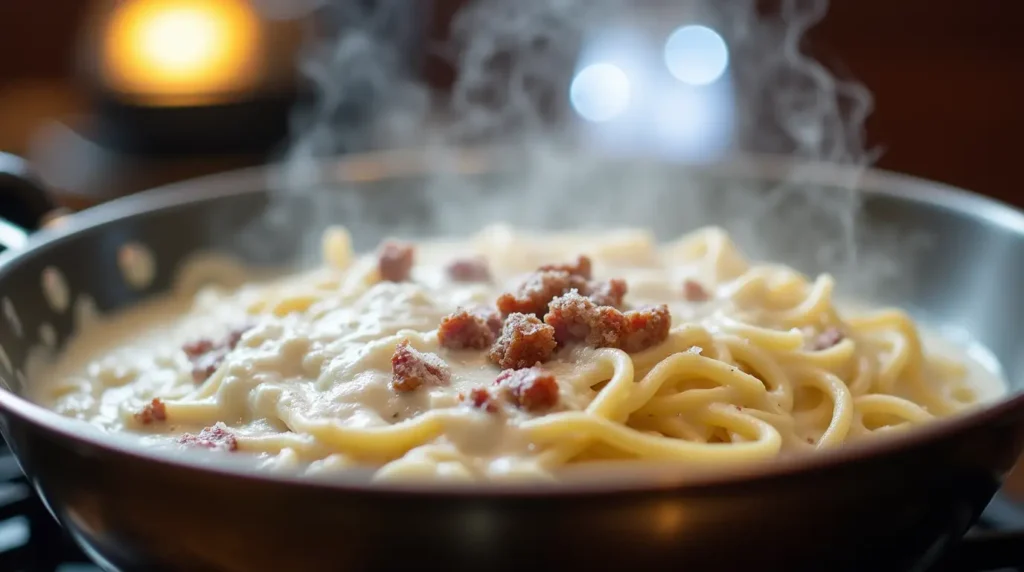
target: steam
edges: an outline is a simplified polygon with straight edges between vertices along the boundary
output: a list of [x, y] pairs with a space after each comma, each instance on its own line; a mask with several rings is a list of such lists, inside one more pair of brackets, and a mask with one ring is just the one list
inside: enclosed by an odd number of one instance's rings
[[[747, 38], [740, 43], [744, 51], [738, 63], [740, 84], [741, 106], [753, 111], [748, 131], [754, 151], [782, 153], [810, 160], [840, 164], [866, 164], [874, 158], [865, 148], [863, 126], [872, 108], [872, 96], [864, 86], [854, 81], [844, 81], [834, 76], [824, 65], [810, 57], [801, 49], [808, 32], [826, 16], [828, 0], [790, 0], [783, 3], [776, 16], [752, 21], [742, 34]], [[764, 109], [758, 109], [757, 100], [764, 102]]]
[[314, 92], [311, 105], [297, 108], [292, 128], [295, 135], [288, 163], [293, 168], [290, 183], [302, 183], [302, 175], [310, 174], [308, 161], [381, 147], [420, 132], [429, 108], [429, 91], [416, 80], [409, 54], [421, 49], [422, 38], [417, 25], [423, 16], [423, 3], [407, 0], [363, 1], [338, 1], [325, 3], [313, 17], [308, 44], [300, 62], [300, 70]]
[[450, 106], [452, 122], [447, 135], [456, 141], [498, 136], [541, 136], [547, 127], [551, 137], [558, 127], [551, 125], [564, 106], [581, 42], [587, 29], [596, 25], [610, 13], [613, 4], [607, 0], [479, 0], [458, 15], [454, 23], [451, 48], [458, 73], [452, 91]]
[[[826, 270], [872, 284], [893, 258], [866, 260], [857, 186], [860, 170], [875, 159], [865, 145], [863, 125], [872, 108], [871, 94], [857, 82], [841, 80], [801, 49], [808, 30], [826, 15], [828, 0], [783, 0], [777, 10], [761, 11], [756, 0], [704, 0], [661, 2], [618, 0], [478, 0], [460, 11], [445, 45], [426, 44], [424, 3], [417, 0], [331, 1], [324, 5], [302, 60], [302, 72], [314, 89], [314, 99], [298, 111], [277, 194], [276, 224], [293, 228], [299, 220], [311, 248], [329, 223], [349, 226], [359, 248], [369, 249], [384, 235], [464, 235], [494, 221], [545, 228], [584, 227], [600, 223], [651, 228], [664, 239], [706, 224], [724, 225], [754, 257], [780, 259], [808, 271]], [[607, 26], [632, 25], [643, 34], [666, 22], [706, 24], [719, 32], [729, 46], [736, 127], [731, 152], [780, 154], [806, 160], [772, 183], [709, 179], [698, 169], [641, 158], [616, 161], [590, 147], [568, 105], [569, 86], [586, 40]], [[373, 184], [369, 193], [360, 182], [341, 184], [331, 160], [341, 153], [418, 149], [398, 165], [427, 165], [429, 176]], [[466, 177], [453, 172], [474, 161], [454, 149], [481, 150], [484, 143], [500, 146], [504, 177]], [[445, 58], [457, 69], [450, 95], [438, 95], [419, 79], [418, 69], [425, 52]], [[847, 165], [848, 178], [826, 188], [814, 182], [817, 161]], [[373, 163], [346, 166], [349, 179], [374, 179]], [[886, 233], [872, 228], [870, 235], [878, 239]]]

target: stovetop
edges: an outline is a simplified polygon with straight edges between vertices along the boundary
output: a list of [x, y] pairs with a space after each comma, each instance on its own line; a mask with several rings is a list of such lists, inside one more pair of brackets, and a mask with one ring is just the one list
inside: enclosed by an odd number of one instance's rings
[[[45, 508], [27, 482], [16, 461], [6, 446], [0, 443], [0, 572], [100, 572], [100, 568], [92, 563], [67, 536]], [[1001, 537], [998, 532], [1014, 522], [1011, 507], [1000, 505], [998, 498], [971, 533], [986, 538], [985, 542], [976, 542], [966, 546], [936, 568], [934, 572], [1024, 572], [1024, 564], [1012, 568], [1000, 567], [992, 563], [1024, 562], [1024, 547], [1017, 537]]]
[[46, 572], [97, 572], [101, 569], [92, 564], [68, 538], [31, 489], [14, 458], [4, 444], [0, 446], [0, 571]]

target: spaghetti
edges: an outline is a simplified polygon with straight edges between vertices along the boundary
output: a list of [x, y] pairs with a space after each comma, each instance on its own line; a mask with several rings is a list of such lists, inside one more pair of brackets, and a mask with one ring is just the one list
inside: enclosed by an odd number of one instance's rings
[[[599, 234], [534, 234], [495, 225], [462, 242], [390, 246], [376, 254], [355, 255], [345, 229], [333, 228], [323, 238], [325, 266], [310, 272], [230, 290], [207, 287], [194, 296], [173, 296], [89, 327], [70, 344], [42, 400], [57, 411], [113, 432], [137, 432], [149, 439], [258, 455], [267, 468], [327, 473], [365, 465], [376, 467], [376, 479], [486, 480], [556, 478], [561, 467], [596, 461], [664, 460], [694, 467], [737, 465], [802, 451], [828, 448], [952, 415], [984, 398], [968, 360], [928, 354], [913, 320], [902, 311], [889, 309], [846, 316], [833, 301], [834, 280], [827, 274], [810, 280], [787, 266], [749, 263], [722, 229], [706, 228], [661, 246], [647, 232], [628, 230]], [[495, 300], [524, 309], [539, 302], [538, 313], [497, 311]]]

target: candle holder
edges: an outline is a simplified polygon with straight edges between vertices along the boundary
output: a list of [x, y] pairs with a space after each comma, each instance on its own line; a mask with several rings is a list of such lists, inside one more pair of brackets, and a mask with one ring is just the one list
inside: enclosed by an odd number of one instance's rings
[[123, 153], [167, 155], [264, 152], [274, 148], [287, 136], [289, 111], [300, 96], [295, 62], [301, 44], [303, 23], [309, 12], [308, 2], [287, 0], [97, 0], [92, 6], [83, 25], [77, 70], [95, 111], [94, 143]]

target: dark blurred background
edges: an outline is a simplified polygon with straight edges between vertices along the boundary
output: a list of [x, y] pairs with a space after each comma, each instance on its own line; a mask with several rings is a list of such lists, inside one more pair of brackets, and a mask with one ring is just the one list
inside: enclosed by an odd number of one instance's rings
[[[82, 64], [91, 52], [83, 48], [88, 23], [122, 9], [126, 14], [121, 25], [128, 35], [148, 15], [121, 8], [134, 4], [195, 7], [196, 1], [7, 0], [0, 3], [0, 149], [29, 156], [73, 204], [83, 204], [181, 178], [262, 162], [287, 129], [283, 111], [291, 104], [290, 65], [300, 32], [289, 20], [288, 7], [302, 2], [263, 0], [265, 22], [240, 22], [238, 14], [217, 16], [236, 19], [231, 30], [260, 29], [266, 49], [256, 54], [222, 53], [224, 66], [250, 66], [245, 78], [234, 77], [222, 67], [192, 81], [192, 85], [209, 84], [211, 93], [221, 90], [250, 93], [196, 112], [209, 102], [175, 92], [174, 78], [159, 77], [143, 63], [128, 61], [106, 78], [107, 86], [118, 83], [129, 92], [147, 81], [161, 94], [135, 90], [141, 99], [118, 101], [116, 111], [103, 110], [111, 102], [96, 98], [97, 85], [81, 77]], [[1017, 194], [1018, 138], [1024, 127], [1024, 48], [1019, 29], [1024, 13], [1024, 3], [993, 0], [942, 3], [926, 0], [834, 0], [826, 21], [812, 31], [813, 45], [831, 62], [838, 62], [873, 92], [876, 106], [867, 126], [870, 143], [883, 149], [878, 166], [943, 181], [1021, 204]], [[459, 0], [423, 0], [429, 36], [442, 33]], [[444, 88], [452, 73], [435, 62], [423, 69], [431, 84]], [[153, 102], [192, 109], [192, 113], [149, 115], [145, 108]], [[97, 117], [105, 114], [133, 128], [99, 134]], [[204, 46], [179, 45], [167, 57], [180, 59]], [[131, 39], [110, 40], [124, 48]], [[146, 136], [155, 131], [162, 134], [158, 141]], [[200, 0], [210, 5], [221, 5], [221, 0]]]

